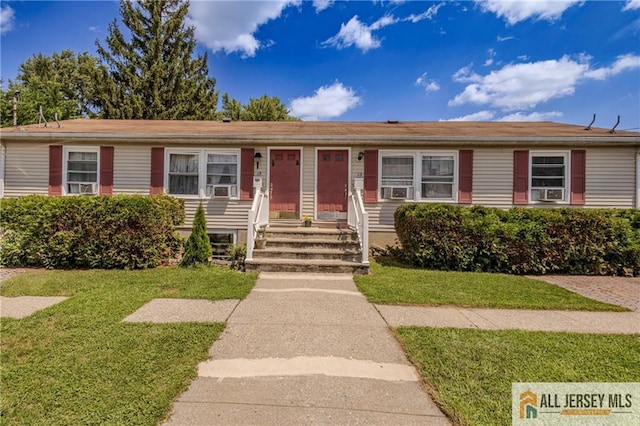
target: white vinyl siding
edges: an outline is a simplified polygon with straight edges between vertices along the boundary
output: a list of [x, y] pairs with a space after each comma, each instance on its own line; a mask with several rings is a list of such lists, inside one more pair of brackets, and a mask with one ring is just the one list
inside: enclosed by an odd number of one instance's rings
[[151, 162], [151, 148], [143, 146], [129, 146], [117, 145], [114, 147], [113, 194], [149, 194], [150, 186]]
[[598, 208], [604, 207], [625, 208], [634, 208], [636, 169], [635, 163], [637, 148], [619, 148], [615, 149], [599, 148], [588, 148], [586, 152], [586, 187], [585, 196], [586, 206]]
[[308, 215], [313, 216], [315, 213], [315, 204], [316, 200], [315, 195], [315, 172], [316, 168], [315, 161], [315, 149], [312, 147], [305, 147], [301, 149], [302, 169], [301, 171], [302, 175], [301, 189], [302, 193], [302, 201], [300, 216]]
[[513, 197], [513, 149], [474, 149], [473, 174], [473, 204], [493, 207], [506, 208], [512, 207]]
[[12, 142], [3, 144], [5, 147], [5, 158], [4, 197], [15, 197], [34, 194], [48, 195], [49, 173], [49, 145], [40, 143], [22, 142], [17, 143]]

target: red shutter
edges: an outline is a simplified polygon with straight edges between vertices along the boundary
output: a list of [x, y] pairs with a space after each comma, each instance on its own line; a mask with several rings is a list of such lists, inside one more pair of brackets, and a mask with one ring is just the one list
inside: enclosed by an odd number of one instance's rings
[[459, 168], [458, 191], [458, 203], [465, 204], [472, 204], [473, 174], [473, 150], [459, 150]]
[[63, 147], [59, 145], [51, 145], [49, 148], [49, 187], [48, 194], [51, 196], [55, 196], [62, 195], [63, 160]]
[[114, 147], [102, 146], [100, 148], [100, 195], [113, 195], [113, 177], [114, 155]]
[[253, 172], [254, 150], [253, 148], [241, 148], [241, 162], [240, 166], [241, 170], [240, 187], [240, 200], [249, 200], [253, 199]]
[[160, 147], [152, 147], [151, 150], [151, 165], [150, 188], [150, 195], [161, 194], [164, 192], [164, 148]]
[[571, 186], [570, 205], [585, 205], [586, 176], [586, 150], [571, 150]]
[[364, 158], [364, 203], [378, 203], [378, 150], [366, 150]]
[[528, 204], [529, 174], [528, 176], [529, 166], [529, 150], [514, 150], [514, 170], [513, 193], [513, 205], [519, 205]]

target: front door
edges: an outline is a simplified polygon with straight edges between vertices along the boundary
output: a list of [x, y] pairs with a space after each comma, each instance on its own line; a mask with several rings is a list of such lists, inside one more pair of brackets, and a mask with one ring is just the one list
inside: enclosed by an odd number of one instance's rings
[[346, 219], [347, 210], [348, 172], [349, 168], [348, 155], [348, 150], [318, 150], [317, 165], [317, 211], [318, 219], [323, 220]]
[[294, 218], [296, 219], [300, 217], [300, 150], [271, 150], [270, 155], [270, 218]]

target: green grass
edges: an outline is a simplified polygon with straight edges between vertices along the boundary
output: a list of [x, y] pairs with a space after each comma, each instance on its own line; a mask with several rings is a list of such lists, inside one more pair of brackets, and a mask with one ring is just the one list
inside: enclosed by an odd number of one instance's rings
[[224, 328], [224, 324], [208, 324], [192, 323], [166, 324], [122, 323], [122, 319], [155, 297], [209, 299], [244, 298], [255, 282], [255, 276], [239, 274], [219, 267], [205, 268], [168, 268], [140, 271], [45, 271], [25, 273], [1, 283], [0, 293], [4, 296], [36, 295], [43, 296], [69, 296], [68, 300], [20, 320], [2, 318], [1, 324], [0, 357], [1, 374], [0, 424], [140, 424], [155, 425], [169, 413], [173, 399], [184, 390], [195, 376], [197, 363], [208, 358], [208, 349]]
[[437, 271], [417, 269], [387, 261], [383, 263], [371, 262], [371, 275], [354, 277], [357, 287], [373, 303], [388, 304], [435, 305], [453, 305], [466, 307], [491, 308], [576, 310], [599, 311], [627, 311], [625, 308], [596, 301], [551, 284], [542, 281], [519, 276], [501, 274]]
[[599, 335], [513, 331], [491, 331], [460, 329], [440, 329], [407, 327], [397, 329], [396, 334], [412, 362], [416, 365], [436, 401], [456, 424], [471, 425], [505, 425], [511, 423], [511, 382], [640, 382], [640, 335]]

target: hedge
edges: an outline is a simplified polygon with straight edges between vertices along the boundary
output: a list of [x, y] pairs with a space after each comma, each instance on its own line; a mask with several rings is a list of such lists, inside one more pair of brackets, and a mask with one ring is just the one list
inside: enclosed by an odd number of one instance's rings
[[549, 273], [572, 274], [640, 275], [640, 209], [513, 208], [508, 211], [478, 206], [472, 207], [437, 204], [406, 204], [398, 207], [394, 214], [395, 227], [401, 249], [396, 247], [392, 252], [402, 260], [419, 267], [443, 270], [497, 272], [519, 274], [545, 274]]
[[164, 260], [175, 256], [181, 246], [182, 240], [175, 228], [184, 222], [185, 217], [183, 201], [165, 195], [155, 196], [137, 196], [133, 195], [53, 197], [33, 195], [19, 198], [2, 200], [0, 207], [0, 265], [12, 267], [134, 269], [140, 269], [158, 266]]

